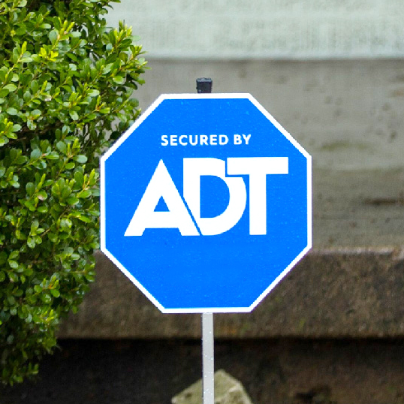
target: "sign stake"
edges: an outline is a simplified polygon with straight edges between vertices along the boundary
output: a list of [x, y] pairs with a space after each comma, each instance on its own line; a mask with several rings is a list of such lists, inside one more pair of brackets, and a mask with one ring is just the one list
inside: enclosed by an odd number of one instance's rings
[[[214, 336], [213, 313], [202, 313], [202, 351], [203, 373], [203, 404], [214, 404]], [[212, 80], [209, 78], [198, 78], [196, 81], [196, 88], [198, 93], [211, 93], [212, 89]]]
[[202, 348], [203, 370], [203, 404], [214, 404], [214, 334], [213, 317], [213, 313], [202, 313]]

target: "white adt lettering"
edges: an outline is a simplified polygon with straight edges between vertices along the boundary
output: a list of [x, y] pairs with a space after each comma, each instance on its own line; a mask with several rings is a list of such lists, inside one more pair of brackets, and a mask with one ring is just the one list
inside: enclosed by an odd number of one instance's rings
[[[177, 228], [183, 236], [198, 236], [199, 232], [194, 223], [193, 218], [202, 235], [216, 235], [224, 233], [234, 227], [242, 217], [246, 207], [247, 195], [244, 179], [234, 175], [244, 175], [249, 177], [249, 221], [249, 235], [267, 235], [267, 209], [266, 176], [276, 174], [288, 174], [288, 157], [247, 157], [245, 158], [227, 158], [227, 174], [233, 177], [226, 177], [226, 162], [220, 159], [212, 158], [184, 158], [183, 163], [183, 182], [184, 198], [193, 217], [189, 213], [163, 161], [160, 161], [131, 220], [124, 236], [142, 236], [146, 228]], [[212, 218], [201, 218], [200, 209], [200, 180], [201, 176], [214, 176], [223, 180], [228, 188], [230, 197], [228, 205], [222, 213]], [[155, 209], [161, 197], [168, 207], [168, 212], [156, 212]], [[249, 137], [244, 140], [248, 144]]]

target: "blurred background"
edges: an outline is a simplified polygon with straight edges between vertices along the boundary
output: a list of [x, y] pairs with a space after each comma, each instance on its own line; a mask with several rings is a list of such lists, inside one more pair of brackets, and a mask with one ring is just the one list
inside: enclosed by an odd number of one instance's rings
[[347, 169], [402, 166], [401, 153], [404, 137], [398, 135], [402, 124], [404, 92], [404, 73], [402, 59], [404, 55], [404, 8], [400, 0], [304, 0], [251, 0], [200, 0], [191, 2], [184, 0], [149, 0], [145, 3], [124, 1], [115, 5], [108, 18], [111, 26], [117, 26], [120, 19], [133, 27], [134, 33], [139, 36], [152, 70], [146, 74], [147, 84], [137, 93], [144, 109], [160, 94], [166, 92], [195, 92], [195, 78], [207, 76], [214, 80], [213, 92], [250, 92], [268, 109], [273, 116], [314, 155], [314, 163], [320, 167]]
[[[196, 77], [213, 78], [213, 92], [247, 92], [252, 94], [313, 157], [314, 174], [313, 250], [251, 314], [215, 315], [216, 369], [223, 368], [242, 382], [255, 404], [290, 403], [386, 404], [404, 402], [404, 37], [404, 3], [400, 0], [150, 0], [143, 2], [123, 0], [108, 15], [107, 20], [112, 27], [123, 19], [139, 37], [151, 69], [145, 74], [146, 84], [135, 93], [144, 111], [161, 93], [194, 93]], [[97, 280], [79, 312], [61, 325], [60, 352], [45, 361], [39, 382], [8, 390], [4, 403], [84, 403], [169, 403], [172, 396], [201, 376], [200, 315], [162, 315], [102, 254], [97, 254]]]

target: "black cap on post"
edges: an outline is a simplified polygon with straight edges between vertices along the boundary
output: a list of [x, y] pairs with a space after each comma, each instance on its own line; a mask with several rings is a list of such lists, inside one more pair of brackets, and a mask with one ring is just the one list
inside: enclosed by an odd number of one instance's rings
[[212, 79], [210, 78], [200, 78], [196, 79], [196, 85], [197, 93], [211, 93], [212, 91]]

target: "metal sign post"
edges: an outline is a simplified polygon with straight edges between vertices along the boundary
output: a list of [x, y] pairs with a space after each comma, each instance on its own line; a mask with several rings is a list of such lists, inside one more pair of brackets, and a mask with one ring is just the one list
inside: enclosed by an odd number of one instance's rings
[[202, 313], [202, 348], [203, 370], [203, 404], [214, 404], [214, 334], [213, 317], [213, 313]]
[[[203, 379], [203, 404], [214, 404], [214, 332], [213, 313], [202, 313], [202, 345]], [[209, 78], [200, 78], [196, 80], [198, 94], [199, 93], [211, 93], [212, 87], [212, 80]]]

